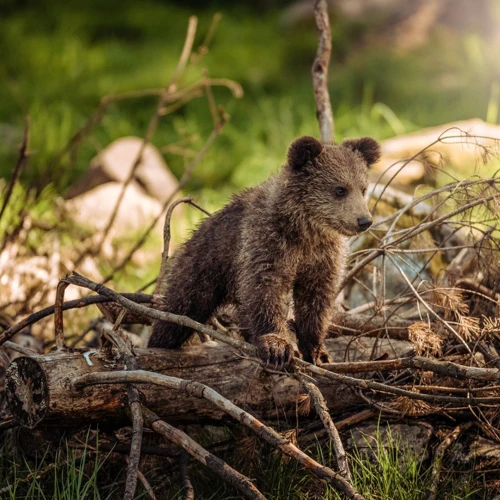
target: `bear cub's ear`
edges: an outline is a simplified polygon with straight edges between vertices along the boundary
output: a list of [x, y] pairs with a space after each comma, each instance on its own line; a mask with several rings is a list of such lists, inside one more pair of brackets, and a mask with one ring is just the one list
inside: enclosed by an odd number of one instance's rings
[[288, 163], [290, 167], [297, 170], [301, 168], [310, 161], [313, 160], [321, 153], [323, 146], [319, 141], [312, 137], [308, 136], [304, 136], [295, 140], [290, 146], [288, 150]]
[[366, 162], [369, 167], [380, 159], [381, 155], [381, 150], [380, 145], [377, 141], [370, 137], [363, 137], [358, 139], [347, 139], [342, 142], [342, 146], [347, 148], [353, 151], [356, 151], [360, 153]]

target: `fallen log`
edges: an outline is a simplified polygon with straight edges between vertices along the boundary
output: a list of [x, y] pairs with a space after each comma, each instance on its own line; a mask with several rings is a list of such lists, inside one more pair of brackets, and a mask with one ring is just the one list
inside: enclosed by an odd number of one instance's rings
[[[94, 422], [117, 424], [129, 420], [126, 413], [128, 407], [126, 384], [90, 386], [80, 390], [73, 389], [72, 380], [88, 373], [126, 370], [123, 360], [99, 350], [57, 351], [44, 355], [25, 356], [15, 359], [9, 366], [6, 377], [6, 393], [10, 411], [20, 424], [29, 428], [41, 426], [76, 427]], [[271, 369], [267, 370], [250, 358], [243, 356], [233, 348], [211, 342], [197, 346], [188, 346], [178, 350], [136, 349], [137, 368], [206, 384], [239, 406], [263, 419], [294, 418], [304, 397], [300, 388], [300, 382], [293, 377]], [[227, 418], [224, 412], [202, 399], [190, 397], [174, 390], [141, 384], [138, 388], [143, 403], [163, 419], [175, 424], [220, 421]], [[334, 361], [361, 361], [386, 354], [388, 358], [404, 356], [412, 350], [411, 344], [401, 341], [344, 336], [327, 340], [327, 348]], [[324, 395], [332, 415], [344, 412], [348, 407], [362, 402], [356, 391], [331, 380], [318, 380], [318, 386]]]

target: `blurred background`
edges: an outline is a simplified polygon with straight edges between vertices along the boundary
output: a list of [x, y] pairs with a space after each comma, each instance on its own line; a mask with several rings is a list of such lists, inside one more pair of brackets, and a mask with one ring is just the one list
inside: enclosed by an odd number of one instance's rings
[[[72, 134], [88, 120], [105, 95], [165, 86], [173, 73], [183, 44], [188, 18], [194, 14], [200, 18], [195, 47], [205, 38], [216, 12], [222, 16], [205, 55], [182, 76], [181, 87], [197, 80], [204, 70], [212, 78], [230, 78], [240, 83], [245, 94], [237, 100], [226, 88], [214, 88], [215, 100], [232, 116], [221, 137], [217, 139], [190, 182], [189, 189], [211, 205], [220, 205], [232, 191], [257, 183], [283, 163], [287, 144], [299, 134], [318, 135], [310, 72], [318, 41], [312, 11], [313, 0], [254, 0], [250, 2], [182, 0], [116, 0], [79, 2], [54, 0], [0, 0], [0, 176], [9, 178], [15, 162], [26, 115], [31, 119], [30, 159], [22, 175], [23, 184], [60, 195], [87, 170], [90, 160], [110, 142], [125, 135], [143, 136], [157, 103], [157, 95], [129, 100], [110, 105], [102, 122], [83, 142], [77, 156], [55, 164], [49, 160], [66, 145]], [[500, 1], [490, 0], [330, 0], [333, 41], [330, 88], [338, 138], [368, 134], [380, 140], [427, 126], [476, 117], [496, 124], [500, 99]], [[197, 151], [214, 126], [206, 99], [194, 99], [162, 120], [152, 141], [164, 154], [168, 165], [177, 177], [181, 175], [187, 158], [169, 144], [180, 144]]]
[[[85, 0], [0, 0], [0, 200], [7, 208], [0, 218], [0, 270], [5, 293], [0, 293], [0, 304], [18, 304], [15, 315], [51, 301], [59, 278], [74, 269], [123, 290], [137, 289], [157, 276], [162, 245], [161, 227], [165, 200], [214, 129], [213, 101], [231, 117], [197, 166], [183, 191], [211, 212], [221, 207], [235, 192], [262, 181], [283, 164], [289, 143], [302, 133], [319, 137], [310, 72], [318, 41], [312, 0], [254, 0], [250, 2], [183, 0]], [[500, 76], [500, 1], [488, 0], [329, 0], [333, 45], [329, 84], [335, 120], [336, 140], [364, 135], [383, 140], [458, 120], [478, 118], [483, 134], [499, 136]], [[199, 18], [193, 52], [176, 85], [180, 93], [208, 76], [222, 84], [212, 86], [213, 100], [203, 87], [166, 105], [141, 166], [152, 168], [129, 186], [111, 232], [105, 229], [122, 190], [126, 162], [129, 169], [158, 105], [158, 96], [174, 74], [185, 39], [190, 15]], [[188, 207], [177, 209], [173, 220], [174, 244], [186, 238], [189, 229], [204, 215]], [[477, 151], [454, 147], [455, 159], [439, 183], [452, 180], [458, 157], [465, 156], [458, 178], [472, 175]], [[16, 164], [27, 116], [30, 120], [28, 156], [9, 200], [6, 194]], [[417, 174], [399, 183], [410, 192], [425, 181], [420, 164]], [[423, 133], [412, 147], [417, 150], [433, 141]], [[113, 179], [98, 174], [95, 168], [104, 165], [115, 175]], [[414, 153], [404, 145], [396, 148], [406, 159]], [[155, 231], [147, 230], [155, 217], [160, 218]], [[113, 142], [132, 135], [136, 142]], [[102, 108], [103, 98], [119, 96]], [[174, 174], [168, 179], [166, 166]]]

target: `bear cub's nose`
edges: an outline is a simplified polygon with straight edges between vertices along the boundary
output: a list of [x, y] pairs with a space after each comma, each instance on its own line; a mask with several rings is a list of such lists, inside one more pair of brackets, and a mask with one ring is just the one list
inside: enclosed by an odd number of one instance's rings
[[364, 231], [368, 229], [372, 224], [373, 222], [371, 218], [369, 217], [358, 217], [358, 225], [360, 230]]

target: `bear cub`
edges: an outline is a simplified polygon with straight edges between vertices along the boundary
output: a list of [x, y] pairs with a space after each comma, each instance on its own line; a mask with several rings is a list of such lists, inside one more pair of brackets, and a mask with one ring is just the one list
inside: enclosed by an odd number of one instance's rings
[[[295, 140], [289, 147], [286, 166], [268, 180], [233, 197], [229, 204], [205, 220], [186, 243], [176, 252], [168, 273], [168, 288], [161, 308], [165, 311], [187, 316], [201, 323], [206, 323], [220, 306], [230, 303], [237, 305], [238, 322], [244, 337], [256, 346], [262, 360], [279, 365], [290, 362], [294, 354], [290, 336], [291, 330], [295, 333], [300, 353], [306, 361], [318, 364], [329, 360], [323, 344], [344, 273], [347, 237], [366, 230], [372, 225], [372, 219], [365, 197], [368, 181], [368, 168], [380, 158], [380, 145], [370, 137], [344, 140], [341, 145], [322, 143], [308, 136]], [[190, 329], [170, 322], [156, 321], [148, 347], [179, 348], [194, 332]], [[294, 321], [288, 321], [289, 298], [293, 298]]]

